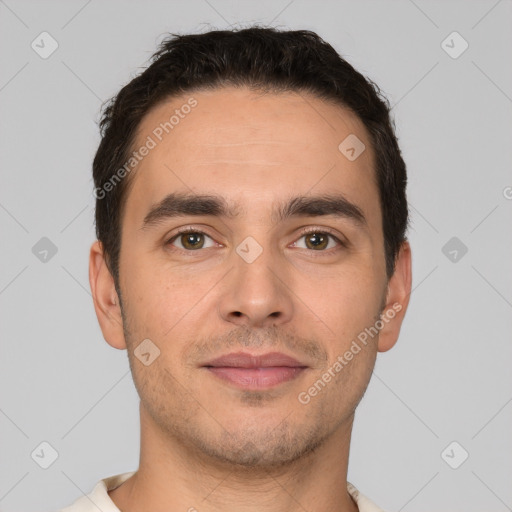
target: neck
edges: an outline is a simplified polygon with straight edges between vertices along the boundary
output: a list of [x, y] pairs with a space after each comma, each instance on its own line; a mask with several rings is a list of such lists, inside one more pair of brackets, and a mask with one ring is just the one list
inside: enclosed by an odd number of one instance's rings
[[186, 446], [171, 436], [160, 431], [141, 406], [141, 449], [139, 469], [133, 476], [109, 494], [118, 508], [124, 512], [149, 509], [153, 512], [167, 512], [172, 509], [193, 512], [289, 512], [324, 510], [340, 512], [358, 512], [358, 508], [347, 491], [347, 473], [350, 439], [353, 420], [352, 416], [317, 447], [305, 456], [280, 467], [247, 467], [214, 460], [193, 446]]

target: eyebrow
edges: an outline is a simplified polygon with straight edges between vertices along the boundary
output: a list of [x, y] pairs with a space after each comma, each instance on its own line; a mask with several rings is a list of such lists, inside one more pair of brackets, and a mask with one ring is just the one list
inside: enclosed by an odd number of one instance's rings
[[[211, 216], [232, 219], [239, 217], [243, 210], [239, 204], [229, 204], [224, 197], [215, 195], [200, 195], [184, 193], [170, 193], [159, 202], [151, 207], [143, 221], [141, 229], [147, 229], [171, 218], [183, 216]], [[358, 226], [364, 228], [368, 227], [367, 221], [360, 207], [350, 201], [341, 194], [327, 194], [316, 196], [300, 196], [294, 197], [285, 202], [274, 207], [271, 217], [273, 222], [278, 223], [294, 217], [307, 216], [311, 217], [330, 216], [349, 220]]]

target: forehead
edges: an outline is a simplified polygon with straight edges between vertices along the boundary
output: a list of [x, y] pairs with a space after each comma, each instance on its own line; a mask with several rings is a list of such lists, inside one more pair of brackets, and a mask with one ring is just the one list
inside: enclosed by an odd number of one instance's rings
[[[224, 88], [212, 91], [198, 91], [163, 102], [152, 109], [141, 122], [133, 149], [137, 150], [145, 145], [152, 147], [136, 166], [127, 200], [127, 212], [144, 216], [144, 212], [170, 192], [179, 192], [200, 194], [213, 193], [224, 196], [230, 204], [244, 212], [263, 209], [275, 199], [289, 195], [292, 190], [303, 195], [339, 191], [356, 202], [370, 215], [381, 213], [375, 210], [379, 203], [374, 168], [374, 158], [368, 134], [362, 122], [349, 110], [323, 101], [305, 93], [255, 93], [246, 89]], [[357, 159], [351, 161], [340, 149], [340, 142], [357, 140], [365, 145], [365, 149]]]

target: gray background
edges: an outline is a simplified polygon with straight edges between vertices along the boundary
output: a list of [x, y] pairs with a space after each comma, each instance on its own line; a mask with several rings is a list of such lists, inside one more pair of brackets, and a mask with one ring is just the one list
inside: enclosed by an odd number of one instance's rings
[[[1, 156], [0, 221], [3, 232], [0, 271], [1, 340], [0, 381], [0, 511], [50, 511], [71, 503], [102, 478], [137, 468], [139, 447], [138, 400], [131, 378], [126, 353], [110, 348], [104, 341], [95, 316], [88, 281], [88, 250], [94, 239], [91, 162], [100, 137], [96, 125], [101, 104], [141, 70], [165, 33], [205, 31], [259, 22], [285, 28], [316, 30], [358, 69], [378, 83], [391, 101], [409, 174], [408, 194], [411, 206], [414, 290], [399, 342], [392, 351], [379, 355], [372, 381], [356, 415], [348, 479], [380, 506], [391, 511], [512, 511], [512, 374], [510, 370], [512, 318], [512, 124], [512, 2], [503, 1], [275, 1], [239, 2], [212, 0], [149, 2], [94, 1], [38, 2], [0, 0], [0, 53]], [[41, 58], [30, 46], [44, 30], [50, 33], [60, 46], [48, 59]], [[45, 440], [58, 452], [58, 460], [43, 470], [30, 455]], [[450, 57], [441, 43], [456, 30], [470, 46], [457, 58]], [[31, 250], [43, 236], [51, 240], [58, 252], [44, 262]], [[451, 38], [445, 43], [457, 54], [464, 42]], [[455, 470], [462, 459], [464, 449], [469, 458]], [[455, 440], [457, 447], [440, 455]], [[454, 236], [455, 246], [443, 247]]]

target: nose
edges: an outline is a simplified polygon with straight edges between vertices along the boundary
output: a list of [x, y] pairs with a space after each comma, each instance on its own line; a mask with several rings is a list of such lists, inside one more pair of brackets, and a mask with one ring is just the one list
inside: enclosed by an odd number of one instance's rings
[[249, 327], [266, 327], [283, 324], [291, 320], [293, 312], [293, 293], [286, 281], [286, 272], [281, 268], [278, 260], [268, 251], [263, 250], [260, 256], [250, 263], [237, 254], [233, 254], [234, 268], [228, 274], [223, 284], [222, 292], [219, 298], [219, 314], [224, 320], [237, 325], [243, 325]]

